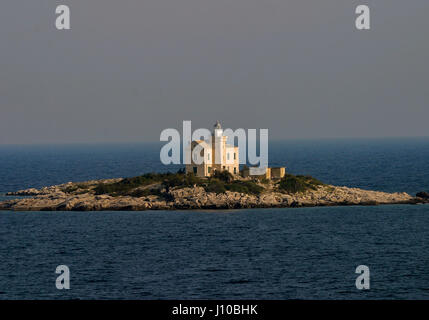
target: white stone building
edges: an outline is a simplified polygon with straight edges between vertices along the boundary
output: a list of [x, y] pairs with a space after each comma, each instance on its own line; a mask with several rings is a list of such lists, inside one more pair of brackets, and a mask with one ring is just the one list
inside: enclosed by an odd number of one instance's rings
[[[186, 165], [186, 173], [192, 173], [200, 177], [207, 177], [212, 175], [216, 171], [227, 171], [234, 175], [239, 175], [239, 149], [233, 145], [227, 144], [227, 138], [229, 137], [223, 135], [223, 130], [218, 120], [212, 133], [211, 141], [206, 141], [202, 140], [192, 141], [191, 145], [186, 151], [191, 153], [191, 163]], [[200, 157], [198, 157], [198, 150], [200, 150]], [[198, 146], [197, 150], [194, 149]]]

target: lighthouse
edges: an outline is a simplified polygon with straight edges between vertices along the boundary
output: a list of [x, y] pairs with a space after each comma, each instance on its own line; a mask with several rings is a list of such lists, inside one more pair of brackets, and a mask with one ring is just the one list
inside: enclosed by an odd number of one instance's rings
[[191, 154], [196, 145], [199, 145], [202, 150], [202, 155], [205, 161], [201, 164], [194, 163], [194, 159], [192, 158], [192, 163], [186, 165], [186, 173], [192, 173], [198, 176], [203, 177], [211, 176], [216, 171], [227, 171], [234, 175], [239, 174], [239, 151], [237, 146], [227, 144], [227, 136], [225, 136], [220, 122], [218, 121], [214, 124], [211, 141], [206, 141], [202, 140], [192, 141], [190, 150]]

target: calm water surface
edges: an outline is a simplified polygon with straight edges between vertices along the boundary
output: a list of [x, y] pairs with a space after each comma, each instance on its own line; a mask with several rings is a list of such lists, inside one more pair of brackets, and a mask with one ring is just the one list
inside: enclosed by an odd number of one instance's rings
[[[329, 299], [429, 299], [429, 206], [396, 206], [237, 210], [225, 211], [89, 212], [0, 212], [0, 299], [91, 298], [140, 299], [192, 298]], [[278, 142], [270, 145], [270, 164], [276, 165], [286, 164], [290, 172], [311, 174], [329, 183], [388, 191], [416, 192], [429, 189], [429, 139], [403, 139], [399, 140], [347, 140]], [[80, 180], [137, 175], [144, 172], [174, 170], [159, 165], [159, 145], [133, 145], [0, 147], [0, 192]], [[361, 264], [369, 265], [371, 272], [371, 289], [365, 292], [355, 289], [355, 267]], [[61, 264], [69, 265], [71, 273], [71, 291], [55, 289], [55, 267]]]

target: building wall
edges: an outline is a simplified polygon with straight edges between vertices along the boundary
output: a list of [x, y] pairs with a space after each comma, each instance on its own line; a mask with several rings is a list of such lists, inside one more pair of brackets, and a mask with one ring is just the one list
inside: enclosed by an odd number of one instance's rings
[[[191, 143], [191, 147], [185, 152], [190, 152], [191, 156], [190, 155], [191, 164], [188, 164], [184, 167], [186, 168], [185, 172], [187, 173], [191, 173], [195, 174], [194, 168], [196, 168], [196, 175], [199, 177], [204, 177], [209, 175], [208, 172], [208, 167], [210, 167], [211, 166], [208, 160], [208, 156], [210, 155], [210, 160], [212, 157], [212, 150], [210, 145], [203, 141], [194, 141]], [[196, 164], [192, 156], [192, 152], [197, 145], [201, 145], [203, 147], [202, 151], [202, 155], [204, 158], [204, 162], [200, 164]]]
[[186, 173], [190, 173], [194, 174], [194, 167], [197, 168], [197, 172], [196, 175], [199, 177], [204, 177], [208, 175], [207, 170], [208, 172], [208, 166], [203, 164], [199, 165], [195, 164], [190, 164], [186, 165]]
[[276, 168], [271, 168], [271, 177], [274, 179], [280, 179], [284, 177], [286, 172], [285, 167], [274, 167]]
[[[198, 144], [204, 145], [204, 159], [205, 163], [201, 164], [195, 164], [193, 159], [191, 156], [191, 164], [186, 165], [186, 173], [194, 173], [194, 167], [197, 168], [196, 176], [202, 177], [209, 176], [213, 174], [215, 170], [221, 171], [225, 170], [233, 174], [239, 174], [239, 152], [238, 147], [232, 146], [226, 144], [227, 136], [221, 136], [223, 137], [214, 138], [211, 146], [203, 141], [196, 141], [192, 142], [191, 147], [186, 151], [191, 153]], [[216, 164], [216, 157], [218, 157], [222, 160], [220, 164]], [[220, 146], [220, 148], [216, 150], [216, 146]]]
[[[284, 177], [286, 172], [285, 167], [276, 167], [274, 168], [266, 168], [265, 173], [262, 175], [257, 176], [257, 177], [269, 179], [279, 179]], [[244, 169], [242, 173], [243, 177], [249, 177], [250, 175], [250, 169], [248, 168], [246, 169]]]
[[[258, 176], [253, 175], [252, 177], [256, 177], [261, 178], [271, 179], [271, 168], [266, 168], [265, 171], [265, 173], [261, 175], [256, 175]], [[242, 173], [243, 177], [250, 177], [250, 168], [245, 168], [247, 169], [243, 169]]]
[[239, 174], [239, 154], [238, 147], [231, 146], [227, 146], [225, 149], [225, 161], [223, 165], [222, 166], [222, 170], [226, 170], [232, 174]]

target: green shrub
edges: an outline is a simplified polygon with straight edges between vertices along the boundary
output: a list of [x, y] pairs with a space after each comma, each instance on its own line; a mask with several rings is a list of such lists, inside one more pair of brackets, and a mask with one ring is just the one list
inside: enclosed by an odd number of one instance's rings
[[264, 189], [263, 187], [253, 182], [249, 181], [239, 181], [237, 180], [230, 183], [225, 183], [225, 182], [215, 178], [211, 178], [204, 186], [206, 192], [223, 193], [227, 191], [249, 194], [259, 195]]
[[249, 194], [259, 195], [264, 189], [263, 187], [254, 182], [248, 181], [234, 181], [230, 184], [226, 184], [225, 187], [229, 191], [242, 193]]
[[121, 195], [126, 194], [130, 191], [138, 187], [146, 186], [151, 184], [158, 183], [174, 175], [175, 174], [169, 173], [148, 173], [140, 176], [122, 179], [122, 180], [117, 182], [105, 184], [106, 183], [101, 183], [96, 187], [94, 188], [95, 194], [110, 194]]
[[222, 171], [215, 171], [212, 177], [224, 182], [229, 183], [233, 181], [234, 179], [233, 175], [228, 171], [224, 170]]
[[323, 185], [323, 183], [316, 179], [310, 176], [306, 176], [300, 175], [295, 176], [291, 174], [287, 174], [279, 181], [278, 186], [279, 190], [290, 193], [304, 192], [308, 190], [316, 190], [318, 185]]
[[96, 195], [97, 195], [107, 194], [113, 191], [113, 186], [112, 188], [110, 184], [99, 183], [94, 189]]
[[211, 178], [204, 187], [205, 191], [208, 192], [213, 192], [219, 194], [219, 193], [223, 193], [226, 191], [225, 184], [224, 182], [214, 178]]
[[[167, 195], [170, 188], [179, 187], [184, 187], [203, 186], [206, 192], [223, 193], [228, 190], [233, 192], [237, 192], [256, 195], [261, 193], [265, 188], [252, 181], [245, 181], [233, 180], [233, 176], [228, 171], [223, 171], [208, 179], [198, 177], [193, 174], [185, 174], [181, 172], [177, 173], [150, 173], [135, 177], [130, 178], [126, 178], [120, 181], [112, 183], [100, 183], [93, 189], [97, 195], [104, 194], [108, 194], [114, 196], [129, 195], [135, 197], [142, 197], [150, 195], [155, 195], [163, 197]], [[162, 192], [160, 188], [140, 188], [156, 183], [160, 184], [168, 192]]]
[[[103, 194], [118, 195], [125, 195], [132, 194], [132, 190], [137, 188], [146, 186], [157, 183], [161, 183], [167, 189], [174, 187], [191, 187], [195, 185], [201, 185], [204, 181], [192, 174], [186, 174], [178, 172], [179, 173], [150, 173], [135, 177], [127, 178], [117, 182], [107, 184], [101, 183], [93, 189], [97, 195]], [[139, 192], [135, 193], [139, 195]]]
[[204, 181], [200, 178], [191, 173], [187, 173], [189, 174], [173, 174], [165, 178], [162, 183], [166, 188], [179, 187], [191, 187], [195, 185], [201, 185]]

